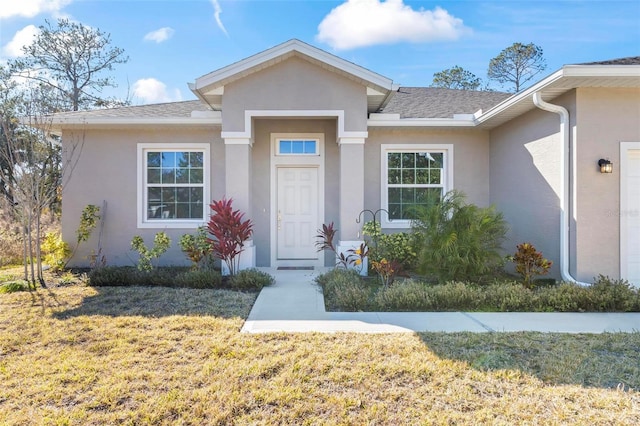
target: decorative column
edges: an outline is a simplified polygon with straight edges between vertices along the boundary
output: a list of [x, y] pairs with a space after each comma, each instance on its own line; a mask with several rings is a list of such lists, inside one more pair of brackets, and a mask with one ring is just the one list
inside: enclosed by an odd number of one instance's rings
[[[251, 156], [252, 140], [249, 138], [225, 138], [225, 197], [228, 199], [233, 199], [233, 208], [244, 213], [246, 219], [250, 219], [251, 209]], [[252, 239], [245, 242], [244, 251], [240, 254], [239, 270], [255, 267], [255, 247]], [[226, 266], [223, 261], [222, 268], [223, 275], [229, 274], [226, 270]]]
[[[337, 140], [340, 147], [340, 193], [339, 197], [340, 215], [340, 240], [336, 252], [348, 255], [347, 250], [359, 248], [363, 241], [360, 235], [361, 224], [355, 222], [364, 207], [364, 148], [365, 138], [357, 137], [342, 137]], [[361, 269], [362, 276], [367, 274], [366, 259]]]

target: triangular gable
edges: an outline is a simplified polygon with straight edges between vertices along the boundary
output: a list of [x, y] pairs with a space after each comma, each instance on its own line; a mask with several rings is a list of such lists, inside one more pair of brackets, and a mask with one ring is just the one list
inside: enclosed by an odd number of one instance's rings
[[235, 63], [199, 77], [188, 86], [196, 96], [211, 105], [219, 106], [224, 92], [224, 86], [230, 83], [295, 56], [350, 79], [356, 81], [366, 87], [370, 111], [379, 109], [384, 105], [392, 93], [399, 88], [392, 80], [374, 72], [296, 39], [293, 39]]

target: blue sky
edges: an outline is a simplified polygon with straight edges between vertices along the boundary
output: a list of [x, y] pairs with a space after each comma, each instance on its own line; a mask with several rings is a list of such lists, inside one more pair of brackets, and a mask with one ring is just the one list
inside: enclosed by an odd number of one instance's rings
[[485, 79], [488, 61], [514, 42], [535, 43], [543, 48], [548, 67], [540, 78], [555, 71], [563, 65], [629, 56], [640, 56], [640, 0], [611, 1], [492, 1], [470, 0], [445, 1], [375, 0], [310, 1], [212, 0], [0, 0], [0, 63], [19, 54], [19, 47], [30, 41], [36, 28], [48, 20], [65, 17], [111, 34], [112, 44], [124, 49], [131, 59], [113, 74], [120, 86], [110, 94], [122, 98], [128, 95], [135, 104], [194, 99], [186, 84], [200, 76], [293, 38], [297, 38], [383, 75], [404, 86], [429, 86], [435, 72], [458, 65]]

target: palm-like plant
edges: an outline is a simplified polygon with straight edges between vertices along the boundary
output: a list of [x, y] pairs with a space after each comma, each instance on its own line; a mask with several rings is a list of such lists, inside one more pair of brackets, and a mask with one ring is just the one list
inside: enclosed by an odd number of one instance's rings
[[225, 263], [229, 271], [229, 275], [233, 275], [238, 271], [240, 258], [240, 254], [244, 251], [244, 243], [251, 237], [253, 230], [253, 224], [251, 220], [243, 220], [245, 214], [237, 210], [233, 210], [232, 205], [232, 199], [224, 199], [211, 202], [210, 207], [213, 212], [207, 226], [207, 230], [214, 237], [207, 240], [211, 246], [213, 255]]
[[464, 193], [452, 191], [445, 195], [441, 201], [429, 207], [416, 211], [416, 218], [411, 226], [418, 235], [419, 252], [419, 272], [436, 276], [440, 281], [477, 279], [503, 265], [504, 260], [499, 251], [507, 231], [507, 225], [501, 213], [497, 212], [494, 207], [484, 208], [464, 203]]

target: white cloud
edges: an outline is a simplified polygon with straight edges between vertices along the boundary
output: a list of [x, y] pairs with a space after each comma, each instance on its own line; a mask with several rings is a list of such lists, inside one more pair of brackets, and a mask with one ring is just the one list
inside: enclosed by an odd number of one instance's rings
[[228, 35], [227, 31], [222, 22], [221, 17], [222, 10], [218, 0], [211, 0], [211, 2], [214, 8], [214, 15], [217, 25], [222, 32], [227, 36], [229, 36]]
[[66, 6], [74, 0], [3, 0], [0, 9], [0, 18], [8, 18], [17, 16], [30, 18], [42, 13], [48, 13], [57, 14]]
[[22, 48], [31, 44], [36, 36], [39, 32], [39, 29], [33, 25], [29, 25], [16, 32], [12, 40], [5, 45], [2, 50], [3, 55], [10, 57], [18, 57], [24, 55]]
[[318, 27], [317, 40], [328, 44], [335, 49], [343, 50], [380, 44], [390, 44], [403, 41], [420, 42], [439, 40], [454, 40], [471, 30], [464, 25], [462, 20], [451, 15], [444, 9], [437, 7], [433, 10], [415, 10], [404, 4], [402, 0], [349, 0], [333, 9], [323, 20]]
[[167, 40], [172, 37], [175, 31], [169, 27], [164, 27], [157, 30], [147, 33], [144, 37], [144, 41], [153, 41], [157, 43], [160, 43]]
[[182, 100], [182, 95], [178, 88], [172, 91], [168, 91], [166, 84], [154, 78], [144, 78], [136, 81], [133, 85], [133, 96], [140, 99], [144, 103], [158, 103], [178, 101]]

